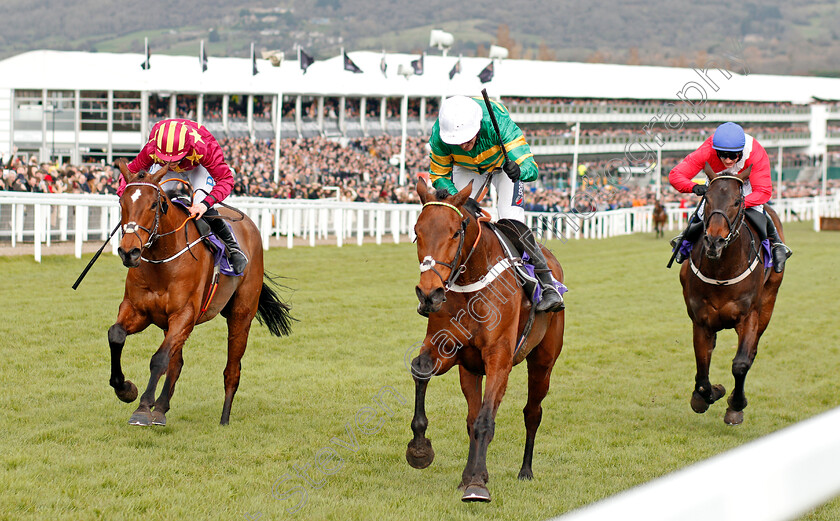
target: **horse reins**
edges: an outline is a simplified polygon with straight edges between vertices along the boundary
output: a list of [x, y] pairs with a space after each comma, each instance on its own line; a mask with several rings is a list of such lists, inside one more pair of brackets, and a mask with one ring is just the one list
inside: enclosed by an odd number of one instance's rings
[[[447, 292], [459, 275], [466, 270], [466, 265], [473, 253], [481, 237], [482, 232], [480, 223], [484, 221], [490, 221], [490, 216], [482, 209], [482, 216], [476, 218], [478, 225], [478, 234], [472, 247], [462, 263], [458, 263], [463, 252], [466, 230], [469, 223], [469, 217], [464, 217], [463, 213], [455, 206], [448, 203], [436, 201], [431, 201], [423, 205], [424, 210], [427, 206], [433, 205], [446, 207], [456, 212], [462, 218], [459, 229], [456, 233], [459, 237], [459, 244], [454, 259], [449, 263], [437, 261], [432, 256], [426, 256], [420, 264], [420, 269], [421, 273], [431, 270], [438, 276], [444, 285], [444, 288]], [[437, 265], [444, 266], [450, 268], [450, 274], [446, 280], [435, 267]]]

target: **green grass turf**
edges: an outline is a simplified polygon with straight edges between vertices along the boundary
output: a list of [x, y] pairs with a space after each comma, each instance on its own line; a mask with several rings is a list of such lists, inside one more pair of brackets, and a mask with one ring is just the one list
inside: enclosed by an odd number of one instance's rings
[[[114, 256], [104, 254], [76, 292], [69, 288], [89, 259], [48, 255], [39, 266], [31, 257], [0, 257], [0, 300], [5, 318], [0, 324], [2, 435], [0, 442], [0, 519], [370, 519], [544, 519], [584, 505], [730, 449], [835, 407], [840, 401], [840, 336], [836, 327], [840, 234], [814, 233], [806, 223], [787, 225], [788, 242], [794, 250], [772, 319], [745, 385], [749, 401], [743, 426], [724, 425], [724, 399], [699, 416], [688, 407], [695, 376], [691, 336], [676, 269], [666, 270], [667, 244], [648, 235], [548, 244], [565, 267], [569, 288], [565, 347], [555, 368], [536, 444], [533, 482], [517, 481], [525, 437], [521, 411], [526, 395], [525, 366], [514, 367], [488, 455], [492, 504], [463, 504], [456, 489], [466, 457], [465, 405], [455, 370], [431, 381], [427, 397], [428, 431], [438, 457], [427, 470], [411, 469], [404, 458], [413, 407], [413, 384], [404, 366], [404, 354], [424, 337], [426, 321], [416, 313], [417, 260], [413, 244], [275, 249], [267, 253], [267, 269], [284, 276], [296, 322], [292, 337], [276, 339], [255, 322], [228, 428], [218, 426], [223, 398], [222, 372], [225, 361], [225, 324], [220, 318], [196, 329], [184, 349], [185, 362], [165, 428], [128, 427], [127, 420], [136, 405], [120, 403], [109, 386], [108, 331], [121, 300], [125, 270]], [[149, 358], [163, 337], [157, 329], [129, 337], [123, 356], [124, 373], [142, 390], [148, 378]], [[723, 332], [712, 362], [711, 379], [731, 391], [735, 333]], [[840, 520], [840, 499], [805, 515], [808, 520]], [[390, 414], [371, 399], [387, 386], [402, 394], [405, 404], [386, 392], [382, 401], [390, 407]], [[696, 484], [698, 494], [715, 483]], [[331, 475], [313, 470], [320, 463]]]

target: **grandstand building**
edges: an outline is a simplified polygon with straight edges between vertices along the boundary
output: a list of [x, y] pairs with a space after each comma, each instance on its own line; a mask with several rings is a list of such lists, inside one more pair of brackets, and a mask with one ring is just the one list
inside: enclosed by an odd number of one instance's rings
[[[267, 60], [209, 57], [205, 72], [198, 57], [153, 55], [148, 69], [141, 68], [145, 55], [71, 52], [42, 50], [25, 53], [0, 62], [0, 154], [7, 158], [12, 152], [75, 164], [106, 161], [137, 153], [157, 119], [186, 116], [207, 126], [215, 135], [270, 140], [319, 136], [338, 139], [380, 135], [426, 136], [430, 132], [441, 98], [456, 94], [478, 96], [484, 86], [492, 97], [504, 99], [515, 121], [522, 126], [539, 161], [552, 161], [579, 156], [606, 159], [617, 156], [631, 162], [662, 163], [660, 156], [681, 156], [699, 145], [721, 121], [736, 121], [761, 140], [774, 160], [774, 149], [800, 159], [786, 160], [784, 175], [815, 180], [828, 165], [829, 154], [840, 154], [840, 79], [750, 74], [747, 64], [728, 63], [729, 71], [710, 62], [705, 69], [495, 59], [492, 80], [483, 84], [477, 76], [491, 61], [487, 58], [424, 56], [422, 71], [410, 66], [417, 55], [356, 52], [347, 54], [362, 72], [346, 71], [343, 56], [316, 61], [304, 72], [297, 61], [281, 61], [277, 67]], [[828, 177], [840, 177], [840, 167], [831, 170]]]

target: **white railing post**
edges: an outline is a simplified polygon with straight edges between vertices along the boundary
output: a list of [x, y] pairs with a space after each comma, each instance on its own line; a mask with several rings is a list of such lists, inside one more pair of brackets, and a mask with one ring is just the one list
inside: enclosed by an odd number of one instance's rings
[[414, 242], [416, 235], [414, 229], [414, 225], [417, 220], [417, 211], [413, 209], [408, 211], [408, 217], [409, 220], [408, 225], [408, 237], [410, 242]]
[[[109, 209], [109, 234], [121, 222], [120, 215], [120, 206], [116, 206]], [[118, 255], [118, 249], [120, 242], [120, 234], [118, 230], [113, 235], [110, 240], [113, 255]]]
[[82, 208], [87, 209], [77, 205], [75, 208], [75, 218], [74, 241], [74, 253], [76, 258], [80, 259], [82, 255], [82, 247], [84, 238], [83, 235], [82, 230], [85, 226], [83, 221], [85, 213]]
[[385, 226], [384, 225], [384, 210], [375, 210], [376, 220], [376, 224], [375, 228], [376, 238], [376, 244], [378, 245], [382, 244], [382, 240], [384, 233]]
[[294, 227], [294, 213], [293, 209], [289, 208], [284, 211], [285, 220], [286, 228], [286, 238], [287, 248], [291, 249], [293, 247]]
[[391, 217], [391, 230], [393, 238], [393, 242], [398, 245], [400, 241], [400, 213], [398, 209], [394, 209], [389, 212]]
[[335, 209], [334, 214], [334, 226], [336, 237], [336, 243], [337, 247], [343, 247], [344, 231], [344, 209], [340, 207]]
[[263, 249], [267, 251], [269, 248], [269, 241], [271, 234], [272, 229], [271, 212], [269, 208], [263, 208], [261, 212], [260, 227], [262, 239]]
[[41, 247], [43, 223], [43, 205], [35, 204], [34, 207], [34, 219], [33, 223], [34, 231], [34, 257], [36, 262], [41, 262]]

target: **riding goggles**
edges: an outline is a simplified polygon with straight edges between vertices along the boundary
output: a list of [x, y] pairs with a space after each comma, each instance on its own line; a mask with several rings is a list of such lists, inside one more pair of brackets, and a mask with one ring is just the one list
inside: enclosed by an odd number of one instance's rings
[[728, 151], [716, 150], [717, 156], [722, 160], [733, 160], [738, 161], [742, 158], [743, 152], [741, 151]]

